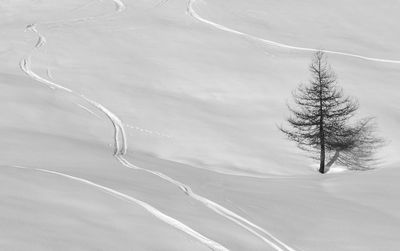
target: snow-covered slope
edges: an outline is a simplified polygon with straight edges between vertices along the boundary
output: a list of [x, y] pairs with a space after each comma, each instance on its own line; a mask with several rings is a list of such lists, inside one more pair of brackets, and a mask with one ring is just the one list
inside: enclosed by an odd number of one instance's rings
[[[374, 1], [250, 1], [195, 0], [55, 1], [17, 0], [0, 2], [0, 85], [0, 105], [1, 199], [1, 249], [24, 250], [28, 249], [140, 250], [397, 250], [400, 245], [396, 235], [400, 228], [397, 178], [399, 174], [399, 124], [400, 36], [395, 32], [400, 5], [396, 0], [377, 5]], [[379, 153], [382, 169], [366, 173], [339, 173], [321, 177], [312, 170], [312, 162], [283, 137], [277, 128], [287, 114], [286, 102], [292, 89], [308, 78], [307, 66], [314, 49], [325, 49], [346, 93], [357, 96], [361, 104], [360, 115], [377, 116], [380, 132], [390, 143]]]

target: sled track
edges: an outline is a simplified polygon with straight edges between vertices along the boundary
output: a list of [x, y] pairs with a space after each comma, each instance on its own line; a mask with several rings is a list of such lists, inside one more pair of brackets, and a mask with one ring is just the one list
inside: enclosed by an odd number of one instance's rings
[[277, 42], [275, 41], [265, 39], [252, 35], [233, 29], [227, 27], [216, 23], [206, 19], [202, 17], [195, 11], [193, 6], [196, 0], [188, 0], [187, 8], [187, 12], [194, 18], [199, 21], [220, 30], [242, 36], [246, 38], [264, 43], [269, 45], [288, 49], [293, 50], [301, 51], [312, 52], [322, 51], [328, 54], [338, 55], [343, 56], [361, 59], [363, 60], [375, 62], [396, 64], [400, 64], [400, 60], [384, 59], [365, 56], [356, 54], [337, 51], [327, 50], [322, 50], [314, 48], [302, 47], [295, 46]]
[[[122, 121], [113, 113], [101, 104], [87, 97], [82, 94], [76, 93], [72, 90], [50, 80], [42, 77], [35, 73], [31, 67], [31, 53], [20, 60], [20, 67], [23, 72], [33, 79], [45, 85], [54, 90], [58, 90], [63, 91], [82, 99], [105, 115], [113, 125], [114, 131], [114, 156], [125, 167], [149, 173], [169, 182], [176, 186], [188, 196], [197, 201], [221, 216], [238, 225], [273, 248], [278, 251], [296, 251], [284, 243], [264, 229], [215, 202], [193, 192], [189, 186], [178, 181], [162, 173], [139, 167], [134, 165], [124, 158], [128, 147], [127, 138]], [[183, 231], [187, 234], [193, 237], [213, 250], [228, 250], [228, 249], [196, 232], [177, 220], [163, 214], [153, 207], [146, 203], [119, 192], [84, 179], [65, 174], [43, 169], [33, 169], [37, 171], [45, 172], [71, 179], [90, 185], [119, 197], [130, 201], [140, 205], [158, 218], [171, 225]], [[27, 26], [26, 30], [34, 32], [38, 36], [38, 40], [33, 50], [38, 50], [46, 43], [46, 39], [38, 30], [35, 24], [31, 24]], [[115, 0], [116, 12], [121, 12], [126, 8], [122, 1]], [[81, 109], [91, 110], [80, 105]]]

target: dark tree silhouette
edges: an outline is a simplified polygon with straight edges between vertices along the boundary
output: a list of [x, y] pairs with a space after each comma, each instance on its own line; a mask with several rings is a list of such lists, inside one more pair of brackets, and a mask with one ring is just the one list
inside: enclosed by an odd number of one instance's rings
[[[313, 158], [319, 159], [320, 163], [319, 172], [323, 173], [336, 161], [341, 164], [354, 169], [366, 168], [368, 163], [373, 159], [372, 157], [377, 145], [383, 141], [374, 136], [374, 131], [371, 125], [371, 119], [365, 119], [360, 121], [354, 125], [350, 125], [349, 120], [355, 115], [355, 111], [358, 109], [358, 102], [353, 98], [344, 96], [342, 89], [337, 86], [335, 74], [327, 63], [326, 58], [323, 52], [320, 51], [315, 53], [313, 60], [309, 67], [312, 77], [308, 85], [300, 85], [298, 89], [293, 93], [294, 100], [296, 108], [289, 106], [292, 115], [288, 120], [290, 129], [280, 127], [280, 130], [286, 134], [288, 138], [296, 142], [301, 149], [319, 154]], [[325, 164], [327, 157], [331, 157], [329, 163]]]

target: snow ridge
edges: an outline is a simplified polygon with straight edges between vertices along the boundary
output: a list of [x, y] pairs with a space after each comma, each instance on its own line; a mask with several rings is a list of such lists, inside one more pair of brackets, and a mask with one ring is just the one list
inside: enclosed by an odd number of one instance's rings
[[365, 56], [351, 53], [347, 53], [338, 51], [326, 50], [322, 50], [313, 48], [303, 47], [294, 46], [277, 42], [270, 40], [265, 39], [252, 35], [232, 29], [227, 27], [220, 24], [215, 23], [202, 17], [194, 10], [193, 6], [196, 0], [188, 0], [187, 11], [192, 17], [201, 22], [214, 27], [220, 30], [224, 31], [245, 37], [249, 39], [261, 42], [270, 45], [288, 49], [300, 51], [304, 51], [313, 52], [322, 51], [329, 54], [339, 55], [344, 56], [356, 58], [368, 61], [396, 64], [400, 64], [400, 60], [385, 59], [370, 57]]
[[218, 251], [228, 251], [228, 249], [216, 242], [208, 238], [197, 232], [191, 228], [177, 220], [163, 213], [157, 209], [147, 203], [137, 199], [133, 197], [110, 188], [93, 182], [86, 179], [81, 178], [63, 173], [40, 168], [29, 168], [18, 166], [12, 166], [17, 168], [24, 169], [32, 170], [40, 172], [47, 173], [59, 176], [79, 182], [96, 188], [109, 194], [117, 198], [128, 202], [134, 204], [136, 204], [143, 208], [151, 214], [162, 221], [171, 226], [189, 235], [198, 240], [213, 250]]

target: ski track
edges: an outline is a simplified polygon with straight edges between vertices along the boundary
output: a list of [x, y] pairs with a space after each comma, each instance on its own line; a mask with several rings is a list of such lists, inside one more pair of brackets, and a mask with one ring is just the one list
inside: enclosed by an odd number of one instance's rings
[[322, 50], [313, 48], [303, 47], [294, 46], [265, 39], [252, 35], [236, 30], [227, 27], [220, 24], [215, 23], [202, 17], [194, 10], [193, 6], [196, 0], [188, 0], [187, 11], [192, 17], [201, 22], [214, 27], [220, 30], [224, 31], [245, 37], [249, 39], [257, 41], [273, 46], [294, 50], [300, 51], [313, 52], [322, 51], [329, 54], [344, 56], [356, 58], [368, 61], [396, 64], [400, 64], [400, 60], [383, 59], [379, 58], [369, 57], [361, 55], [356, 54], [337, 51], [327, 50]]
[[149, 204], [126, 194], [117, 191], [113, 189], [93, 182], [86, 179], [81, 178], [63, 173], [40, 168], [30, 168], [19, 166], [11, 166], [16, 168], [23, 169], [32, 170], [40, 172], [60, 176], [72, 180], [94, 187], [111, 195], [117, 198], [128, 202], [134, 204], [138, 205], [160, 220], [173, 227], [191, 236], [210, 248], [211, 249], [217, 251], [228, 251], [228, 249], [216, 242], [206, 237], [179, 221], [163, 213]]
[[[33, 79], [46, 85], [53, 90], [58, 89], [67, 92], [84, 100], [101, 111], [109, 118], [112, 123], [114, 127], [114, 138], [118, 138], [118, 140], [115, 140], [115, 155], [120, 154], [125, 154], [127, 150], [127, 145], [125, 133], [124, 128], [120, 119], [105, 107], [81, 94], [77, 94], [70, 89], [62, 86], [54, 82], [44, 78], [38, 75], [32, 71], [31, 66], [31, 56], [29, 55], [28, 57], [24, 57], [20, 62], [20, 69]], [[39, 34], [36, 29], [30, 29]], [[122, 142], [120, 145], [120, 136], [122, 138]], [[39, 36], [39, 40], [41, 39]], [[40, 47], [36, 47], [37, 49]]]
[[77, 104], [78, 106], [89, 113], [98, 118], [101, 119], [101, 117], [97, 114], [85, 106], [80, 104]]
[[[238, 225], [260, 239], [273, 248], [278, 251], [296, 251], [284, 243], [264, 229], [215, 202], [193, 192], [189, 186], [178, 181], [162, 173], [139, 167], [134, 165], [124, 158], [128, 147], [126, 135], [122, 121], [115, 114], [99, 103], [83, 95], [75, 92], [54, 82], [37, 75], [31, 68], [31, 54], [20, 60], [20, 66], [23, 72], [24, 72], [33, 79], [53, 89], [58, 89], [64, 91], [82, 99], [105, 114], [112, 124], [114, 128], [114, 155], [119, 162], [124, 166], [128, 168], [146, 172], [156, 176], [175, 185], [188, 196], [204, 205], [216, 213], [225, 218]], [[99, 185], [87, 180], [65, 174], [43, 169], [33, 169], [38, 171], [50, 173], [68, 178], [88, 184], [115, 195], [140, 205], [157, 217], [167, 223], [183, 231], [193, 237], [213, 250], [229, 250], [221, 245], [205, 237], [186, 226], [175, 219], [165, 215], [148, 204], [106, 187]], [[38, 31], [35, 24], [29, 24], [26, 29], [35, 33], [38, 37], [38, 41], [35, 46], [36, 51], [45, 44], [46, 40]], [[115, 0], [117, 13], [125, 10], [125, 6], [120, 0]]]
[[160, 172], [154, 171], [136, 166], [129, 162], [122, 156], [115, 156], [121, 163], [123, 165], [129, 168], [146, 172], [152, 174], [161, 178], [177, 186], [181, 190], [188, 196], [204, 205], [218, 214], [231, 221], [243, 228], [269, 245], [278, 251], [295, 251], [295, 250], [275, 237], [267, 231], [246, 219], [242, 217], [228, 209], [220, 205], [215, 202], [193, 192], [191, 188], [187, 185], [176, 180]]

